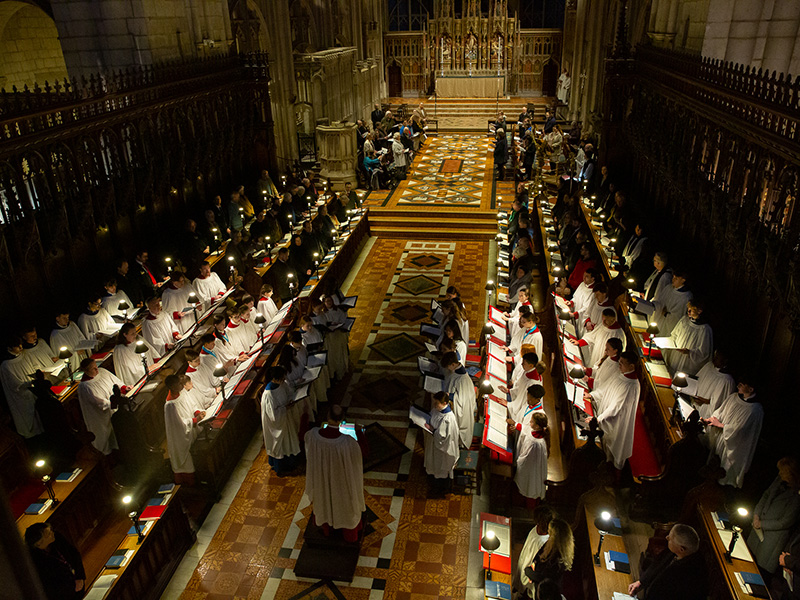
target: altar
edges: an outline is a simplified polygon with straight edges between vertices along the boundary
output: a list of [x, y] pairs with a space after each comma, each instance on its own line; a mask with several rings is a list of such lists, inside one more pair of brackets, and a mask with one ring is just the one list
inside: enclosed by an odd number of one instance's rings
[[487, 98], [506, 97], [506, 75], [479, 75], [457, 74], [447, 74], [443, 76], [437, 76], [435, 89], [439, 98]]

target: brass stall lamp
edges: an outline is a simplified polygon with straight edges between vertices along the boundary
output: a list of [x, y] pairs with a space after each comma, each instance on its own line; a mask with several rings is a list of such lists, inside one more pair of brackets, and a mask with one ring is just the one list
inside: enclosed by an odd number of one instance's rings
[[600, 555], [605, 535], [610, 531], [613, 524], [611, 513], [608, 511], [602, 511], [599, 517], [595, 519], [594, 523], [599, 532], [600, 536], [597, 550], [593, 557], [595, 565], [600, 565]]
[[74, 383], [74, 379], [73, 374], [70, 363], [70, 358], [73, 354], [68, 347], [62, 346], [59, 350], [58, 358], [64, 360], [66, 364], [70, 381], [70, 383]]
[[[569, 374], [570, 378], [574, 381], [582, 379], [585, 375], [585, 371], [581, 365], [576, 364], [570, 369]], [[573, 406], [577, 399], [577, 390], [578, 386], [574, 384], [573, 402]]]
[[138, 536], [137, 544], [141, 544], [144, 539], [144, 534], [139, 521], [139, 511], [133, 504], [133, 498], [129, 495], [125, 495], [122, 499], [123, 506], [130, 509], [128, 515], [132, 522], [133, 522], [134, 528]]
[[170, 257], [166, 257], [165, 256], [164, 261], [166, 263], [168, 274], [171, 274], [172, 270], [172, 258]]
[[654, 337], [658, 335], [659, 331], [659, 328], [656, 322], [650, 322], [648, 327], [647, 327], [646, 331], [649, 335], [649, 357], [652, 361], [652, 350]]
[[[742, 527], [733, 524], [732, 529], [732, 537], [727, 550], [724, 556], [728, 563], [732, 563], [732, 556], [736, 543], [742, 532]], [[736, 511], [738, 517], [742, 520], [748, 516], [749, 512], [746, 508], [739, 506]]]
[[200, 301], [196, 293], [193, 291], [189, 293], [188, 298], [189, 303], [192, 305], [193, 312], [195, 324], [197, 326], [198, 322], [197, 306]]
[[122, 311], [123, 313], [123, 320], [127, 322], [127, 312], [130, 308], [130, 306], [127, 301], [123, 300], [121, 300], [118, 305], [118, 310]]
[[135, 344], [135, 348], [134, 350], [136, 354], [140, 354], [144, 370], [146, 380], [149, 376], [149, 371], [146, 358], [146, 354], [149, 348], [143, 340], [137, 340]]
[[331, 233], [333, 244], [333, 250], [335, 254], [337, 250], [336, 240], [337, 242], [337, 230], [334, 228], [331, 229]]
[[217, 363], [213, 372], [213, 376], [220, 379], [221, 392], [223, 397], [223, 401], [224, 403], [227, 399], [225, 395], [225, 381], [222, 379], [228, 374], [222, 363]]
[[[54, 509], [59, 502], [54, 492], [51, 478], [49, 473], [45, 472], [41, 479], [42, 483], [45, 485], [48, 496], [52, 503], [50, 510]], [[47, 462], [43, 459], [39, 459], [34, 463], [37, 470], [44, 471]]]
[[486, 579], [490, 581], [492, 577], [491, 572], [491, 560], [493, 552], [499, 548], [501, 543], [493, 531], [487, 529], [486, 533], [481, 539], [480, 543], [482, 548], [489, 554], [488, 567], [486, 570]]
[[257, 313], [256, 318], [255, 316], [254, 322], [259, 328], [259, 338], [262, 344], [262, 346], [264, 342], [263, 338], [264, 328], [264, 324], [266, 323], [266, 319], [262, 313]]
[[294, 274], [292, 273], [288, 273], [287, 276], [287, 281], [290, 292], [291, 297], [294, 298], [295, 296], [295, 291], [296, 285], [294, 279]]

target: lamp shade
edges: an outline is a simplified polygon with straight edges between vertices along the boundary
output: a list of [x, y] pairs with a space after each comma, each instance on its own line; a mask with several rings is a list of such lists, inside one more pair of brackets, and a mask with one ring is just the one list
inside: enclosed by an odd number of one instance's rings
[[636, 279], [628, 277], [623, 283], [623, 287], [628, 290], [633, 289], [635, 285], [635, 280]]
[[67, 359], [71, 357], [73, 353], [72, 353], [68, 347], [64, 346], [62, 346], [59, 350], [58, 358], [61, 359]]
[[493, 280], [487, 280], [487, 282], [485, 288], [486, 291], [493, 291], [497, 288]]
[[647, 328], [646, 332], [651, 335], [657, 335], [659, 332], [659, 328], [656, 322], [650, 322], [648, 327]]
[[482, 394], [487, 395], [491, 394], [495, 391], [489, 379], [484, 379], [482, 382], [480, 387]]
[[578, 365], [574, 365], [569, 372], [569, 376], [573, 379], [581, 379], [585, 376], [585, 372], [582, 366]]
[[688, 382], [686, 374], [682, 372], [679, 372], [674, 375], [672, 382], [672, 385], [678, 388], [684, 388], [688, 386]]
[[213, 376], [219, 378], [223, 377], [227, 375], [227, 372], [222, 363], [217, 363], [213, 372]]
[[483, 335], [489, 335], [494, 333], [494, 329], [493, 325], [489, 322], [486, 322], [482, 330]]
[[567, 308], [563, 308], [559, 313], [559, 319], [564, 320], [568, 320], [572, 319], [572, 314]]
[[143, 340], [137, 340], [135, 344], [135, 353], [140, 354], [142, 354], [148, 351], [149, 347], [147, 346]]
[[488, 552], [493, 552], [499, 548], [501, 543], [499, 539], [492, 530], [487, 530], [484, 536], [482, 537], [480, 542], [483, 549]]
[[199, 300], [196, 293], [194, 292], [190, 292], [189, 296], [188, 294], [188, 299], [189, 303], [194, 304], [198, 303], [200, 301]]
[[258, 312], [254, 320], [254, 324], [260, 325], [264, 324], [266, 321], [266, 319], [263, 314], [259, 313]]
[[129, 310], [130, 306], [127, 301], [123, 300], [121, 300], [118, 305], [118, 310], [125, 311]]
[[611, 513], [608, 511], [602, 511], [599, 516], [595, 519], [594, 523], [599, 532], [608, 533], [613, 529], [614, 525]]

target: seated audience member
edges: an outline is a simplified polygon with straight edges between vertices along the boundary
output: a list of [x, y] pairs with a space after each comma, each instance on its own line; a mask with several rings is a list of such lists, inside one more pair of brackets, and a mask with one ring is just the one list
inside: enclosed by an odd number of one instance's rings
[[797, 582], [800, 582], [800, 529], [796, 529], [792, 534], [787, 544], [784, 548], [779, 557], [779, 564], [781, 568], [781, 575], [773, 578], [770, 590], [773, 600], [797, 600], [800, 596], [800, 587]]
[[444, 392], [438, 392], [433, 395], [431, 417], [428, 427], [432, 435], [425, 440], [424, 466], [429, 478], [433, 478], [434, 484], [431, 489], [434, 494], [446, 492], [451, 485], [455, 465], [460, 455], [459, 444], [459, 426], [447, 396]]
[[[534, 526], [527, 535], [525, 542], [518, 558], [517, 571], [515, 578], [515, 589], [521, 589], [525, 596], [532, 598], [535, 591], [534, 583], [525, 575], [525, 568], [533, 564], [534, 557], [549, 538], [549, 524], [558, 515], [548, 506], [537, 506], [532, 514]], [[517, 579], [519, 579], [519, 585], [517, 585]]]
[[697, 389], [693, 402], [699, 413], [701, 419], [708, 419], [721, 404], [726, 399], [736, 390], [736, 383], [733, 377], [727, 370], [727, 356], [721, 349], [716, 349], [711, 360], [704, 365], [698, 373]]
[[170, 375], [165, 378], [165, 385], [168, 391], [164, 409], [167, 446], [172, 470], [174, 475], [175, 483], [183, 485], [195, 485], [195, 470], [191, 453], [191, 447], [197, 435], [199, 422], [205, 417], [205, 412], [194, 401], [193, 397], [185, 389], [187, 380], [192, 381], [184, 376]]
[[268, 277], [277, 297], [284, 303], [291, 299], [294, 293], [298, 293], [297, 284], [298, 281], [296, 272], [289, 262], [289, 251], [287, 247], [282, 247], [278, 250], [277, 259], [267, 273]]
[[62, 536], [54, 531], [51, 524], [44, 522], [39, 522], [31, 525], [25, 531], [24, 538], [34, 566], [37, 572], [47, 599], [52, 600], [78, 600], [84, 597], [85, 581], [86, 577], [81, 556], [77, 549]]
[[671, 284], [661, 289], [660, 293], [653, 299], [654, 310], [649, 321], [656, 323], [659, 329], [659, 336], [669, 336], [677, 324], [687, 311], [687, 305], [693, 298], [693, 294], [686, 285], [687, 275], [685, 271], [678, 269], [674, 269]]
[[123, 381], [106, 369], [98, 367], [96, 361], [90, 358], [81, 362], [80, 369], [84, 374], [78, 386], [78, 398], [87, 430], [94, 435], [93, 447], [106, 456], [118, 447], [111, 423], [111, 416], [115, 410], [111, 405], [110, 399], [115, 385], [124, 393], [126, 388]]
[[447, 352], [441, 359], [441, 366], [445, 373], [444, 387], [454, 410], [459, 429], [459, 440], [461, 447], [468, 449], [471, 445], [475, 420], [476, 396], [472, 380], [466, 370], [459, 362], [455, 352]]
[[142, 360], [143, 356], [148, 366], [152, 366], [158, 357], [154, 349], [148, 346], [148, 350], [142, 354], [136, 353], [137, 332], [134, 323], [125, 323], [120, 330], [117, 337], [117, 341], [112, 354], [114, 370], [118, 378], [122, 380], [124, 384], [131, 387], [146, 375]]
[[560, 592], [563, 574], [572, 569], [574, 557], [574, 539], [570, 525], [561, 518], [556, 517], [550, 523], [548, 529], [549, 536], [547, 540], [538, 551], [530, 565], [526, 566], [523, 572], [534, 585], [538, 596], [540, 586], [544, 585], [546, 580], [552, 581]]
[[132, 307], [139, 307], [143, 306], [144, 296], [140, 284], [133, 278], [129, 276], [130, 265], [126, 258], [121, 258], [116, 261], [116, 278], [118, 290], [124, 291], [132, 302]]
[[261, 417], [265, 447], [269, 464], [278, 476], [282, 476], [291, 471], [297, 466], [297, 460], [300, 453], [300, 444], [297, 430], [292, 426], [288, 413], [289, 408], [293, 401], [293, 394], [289, 386], [285, 383], [286, 373], [282, 367], [275, 366], [270, 369], [270, 381], [264, 390], [261, 400]]
[[676, 348], [662, 350], [666, 364], [672, 374], [679, 372], [695, 375], [706, 362], [711, 358], [713, 346], [713, 331], [703, 316], [704, 306], [699, 300], [694, 299], [687, 304], [686, 315], [681, 318], [670, 334], [669, 339]]
[[340, 428], [344, 423], [344, 414], [341, 406], [334, 405], [329, 408], [326, 422], [321, 428], [315, 427], [308, 431], [304, 437], [307, 465], [305, 493], [310, 499], [313, 511], [312, 517], [317, 526], [321, 527], [325, 535], [329, 534], [331, 528], [342, 531], [344, 539], [349, 542], [355, 542], [362, 527], [362, 514], [366, 509], [363, 485], [363, 459], [361, 446], [358, 441], [343, 433]]
[[621, 250], [620, 257], [624, 262], [626, 271], [628, 276], [633, 278], [637, 281], [643, 281], [650, 271], [649, 266], [650, 256], [652, 256], [651, 245], [650, 239], [646, 235], [646, 229], [641, 220], [635, 225], [633, 234]]
[[641, 288], [638, 287], [639, 281], [636, 282], [637, 288], [642, 290], [642, 295], [646, 300], [651, 301], [665, 288], [670, 284], [672, 277], [672, 271], [668, 266], [668, 258], [666, 252], [656, 252], [653, 261], [654, 270], [645, 281]]
[[180, 335], [174, 320], [162, 310], [161, 299], [157, 297], [153, 297], [147, 300], [147, 307], [148, 311], [142, 323], [142, 335], [145, 341], [153, 352], [159, 357], [161, 357], [174, 347], [176, 341]]
[[571, 289], [576, 289], [583, 282], [583, 274], [590, 268], [597, 269], [597, 261], [593, 258], [591, 248], [587, 242], [580, 245], [580, 256], [570, 274], [568, 280], [568, 284]]
[[779, 569], [779, 555], [789, 540], [790, 534], [797, 524], [800, 516], [800, 466], [794, 457], [783, 457], [777, 463], [778, 475], [763, 494], [753, 510], [752, 529], [747, 539], [747, 545], [759, 567], [771, 574], [775, 574]]
[[632, 454], [636, 413], [640, 394], [640, 384], [637, 373], [638, 355], [631, 351], [625, 351], [620, 356], [618, 363], [620, 376], [614, 378], [600, 390], [595, 390], [586, 395], [595, 401], [604, 409], [597, 414], [598, 425], [605, 435], [602, 439], [607, 459], [619, 472]]
[[130, 307], [125, 310], [132, 310], [134, 306], [133, 302], [124, 291], [118, 288], [117, 282], [116, 278], [109, 278], [104, 285], [105, 293], [101, 299], [102, 307], [113, 317], [115, 316], [122, 317], [125, 311], [119, 308], [120, 303], [124, 301]]
[[525, 264], [517, 266], [519, 267], [512, 272], [512, 278], [509, 282], [508, 287], [508, 298], [512, 311], [516, 308], [518, 300], [518, 294], [520, 289], [528, 289], [532, 280], [532, 274], [530, 270], [527, 269]]
[[755, 381], [752, 375], [740, 376], [737, 392], [732, 394], [717, 408], [709, 419], [702, 421], [711, 427], [707, 429], [712, 450], [720, 459], [722, 468], [726, 470], [726, 476], [719, 482], [740, 488], [751, 463], [762, 426], [764, 413], [762, 405], [757, 397]]
[[708, 592], [707, 568], [699, 549], [700, 542], [697, 532], [690, 526], [679, 523], [673, 526], [667, 537], [668, 549], [663, 551], [647, 569], [640, 575], [640, 579], [630, 585], [628, 591], [630, 595], [641, 595], [648, 600], [706, 600]]
[[192, 286], [199, 300], [206, 306], [210, 306], [210, 303], [223, 295], [226, 291], [226, 287], [217, 273], [212, 272], [210, 265], [207, 261], [203, 261], [200, 266], [199, 271], [199, 276], [193, 281]]

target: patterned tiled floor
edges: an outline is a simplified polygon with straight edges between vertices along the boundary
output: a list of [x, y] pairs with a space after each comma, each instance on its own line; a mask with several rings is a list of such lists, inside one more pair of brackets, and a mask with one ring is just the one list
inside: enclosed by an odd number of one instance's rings
[[365, 474], [367, 514], [365, 536], [353, 582], [346, 584], [298, 580], [292, 571], [303, 543], [302, 533], [312, 510], [303, 494], [304, 476], [276, 478], [266, 466], [263, 450], [258, 454], [192, 574], [180, 598], [217, 600], [245, 598], [310, 599], [334, 598], [358, 600], [444, 598], [466, 598], [473, 497], [452, 494], [443, 499], [427, 499], [427, 481], [422, 464], [423, 452], [418, 428], [410, 428], [407, 417], [409, 402], [422, 400], [415, 357], [425, 349], [419, 345], [418, 324], [427, 317], [431, 299], [442, 296], [448, 285], [457, 285], [465, 298], [475, 298], [475, 305], [469, 305], [471, 332], [476, 332], [483, 308], [476, 304], [483, 298], [488, 250], [486, 242], [412, 242], [377, 239], [347, 293], [359, 295], [359, 302], [350, 314], [356, 317], [350, 344], [353, 365], [341, 403], [348, 408], [349, 419], [361, 424], [378, 423], [392, 436], [405, 443], [409, 451], [380, 464]]

